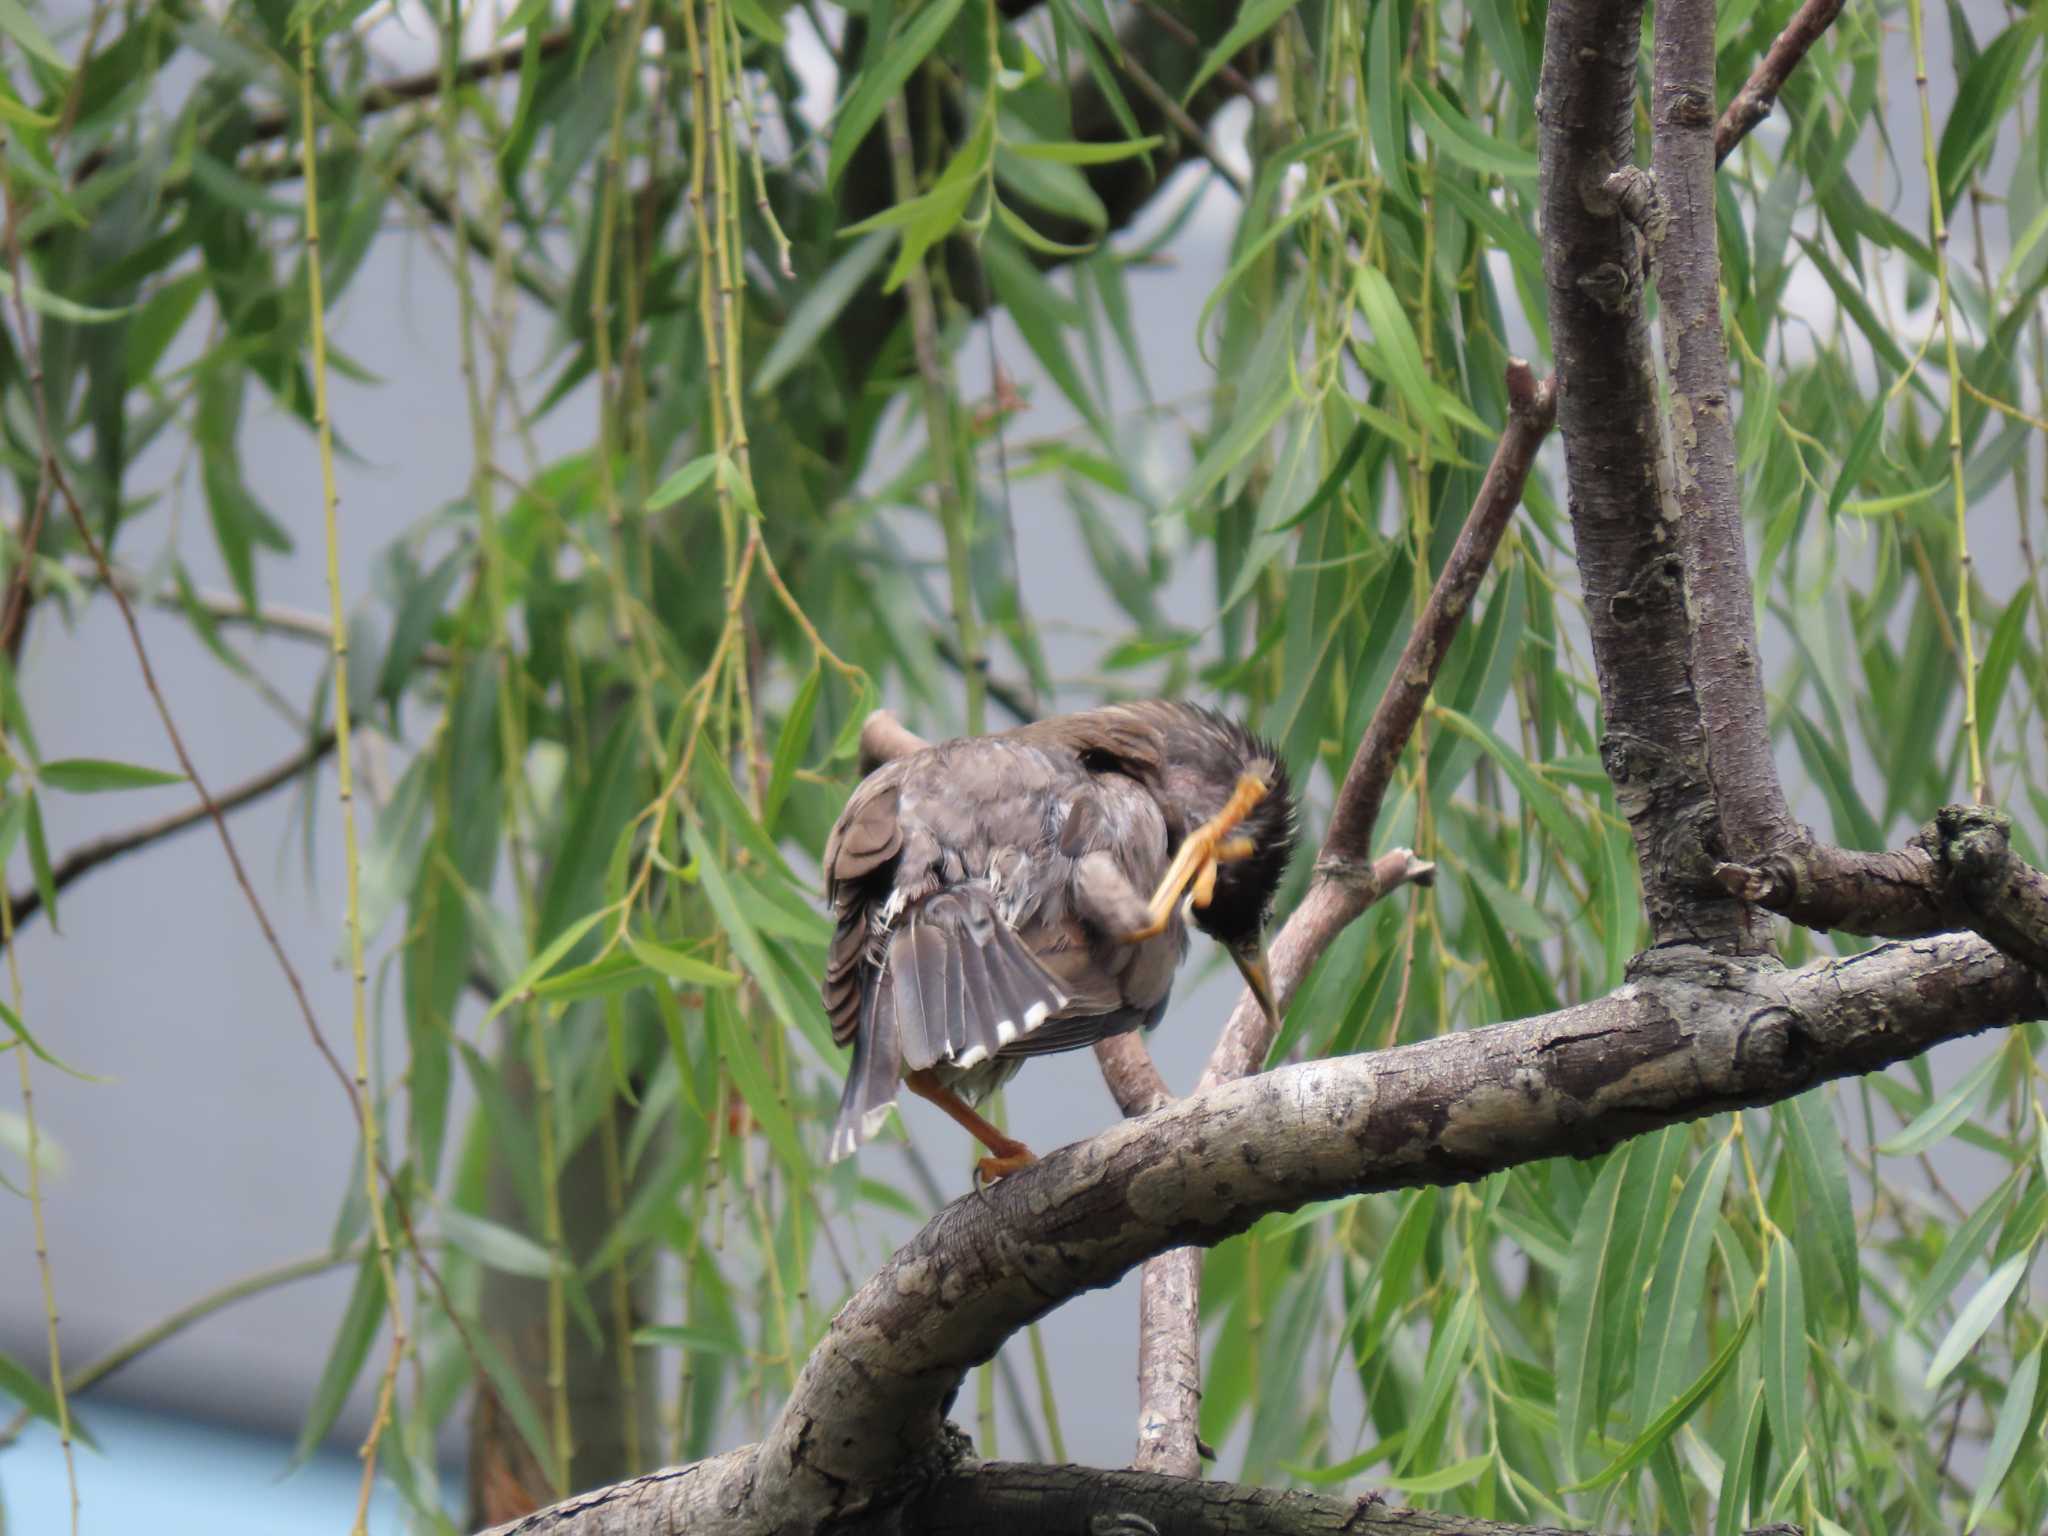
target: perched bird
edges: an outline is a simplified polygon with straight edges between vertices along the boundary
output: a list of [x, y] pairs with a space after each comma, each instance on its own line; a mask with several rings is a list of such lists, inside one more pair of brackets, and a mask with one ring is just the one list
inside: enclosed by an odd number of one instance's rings
[[924, 746], [876, 767], [854, 791], [827, 841], [824, 871], [837, 922], [822, 989], [835, 1040], [854, 1049], [830, 1150], [836, 1162], [881, 1128], [902, 1084], [942, 1108], [988, 1148], [978, 1174], [995, 1180], [1035, 1159], [970, 1107], [1013, 1075], [1025, 1056], [1072, 1050], [1160, 1020], [1188, 940], [1188, 920], [1226, 947], [1269, 1015], [1277, 1012], [1264, 959], [1263, 931], [1294, 844], [1294, 804], [1278, 751], [1219, 713], [1179, 702], [1146, 700], [1054, 718], [1003, 733]]

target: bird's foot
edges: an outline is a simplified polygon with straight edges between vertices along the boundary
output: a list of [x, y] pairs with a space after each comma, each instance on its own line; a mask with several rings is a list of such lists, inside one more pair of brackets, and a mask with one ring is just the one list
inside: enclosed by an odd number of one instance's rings
[[1242, 774], [1221, 812], [1188, 834], [1148, 905], [1148, 924], [1121, 937], [1124, 943], [1139, 943], [1163, 933], [1186, 892], [1188, 901], [1194, 908], [1206, 908], [1213, 896], [1219, 864], [1249, 858], [1256, 850], [1251, 838], [1233, 835], [1237, 827], [1268, 793], [1270, 786], [1259, 775]]
[[976, 1166], [976, 1181], [978, 1186], [986, 1186], [1038, 1162], [1037, 1155], [1022, 1143], [1010, 1142], [1008, 1151], [978, 1159]]

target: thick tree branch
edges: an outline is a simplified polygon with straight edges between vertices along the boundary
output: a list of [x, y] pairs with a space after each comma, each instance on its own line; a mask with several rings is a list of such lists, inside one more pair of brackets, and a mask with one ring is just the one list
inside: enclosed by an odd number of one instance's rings
[[1715, 0], [1656, 0], [1652, 106], [1655, 209], [1646, 229], [1661, 305], [1679, 549], [1683, 566], [1693, 685], [1704, 724], [1704, 743], [1723, 846], [1731, 857], [1746, 861], [1794, 842], [1798, 836], [1772, 756], [1754, 615], [1754, 600], [1745, 541], [1720, 300], [1714, 145]]
[[[94, 869], [206, 821], [212, 812], [204, 800], [185, 809], [78, 846], [52, 868], [52, 885], [58, 892]], [[236, 810], [283, 787], [332, 752], [337, 739], [331, 729], [322, 731], [293, 756], [213, 797], [213, 806], [223, 813]], [[43, 908], [41, 891], [32, 886], [10, 896], [17, 930]]]
[[[1105, 1471], [1084, 1467], [971, 1462], [936, 1482], [903, 1507], [901, 1525], [866, 1522], [869, 1529], [914, 1530], [925, 1536], [1039, 1536], [1043, 1533], [1113, 1533], [1134, 1536], [1149, 1530], [1181, 1536], [1461, 1536], [1565, 1536], [1564, 1532], [1389, 1505], [1372, 1496], [1350, 1499], [1127, 1471]], [[1777, 1525], [1746, 1536], [1799, 1536], [1795, 1527]]]
[[1631, 165], [1641, 0], [1556, 0], [1548, 15], [1543, 72], [1540, 153], [1545, 262], [1574, 537], [1607, 730], [1602, 757], [1634, 836], [1655, 940], [1750, 952], [1766, 947], [1769, 927], [1710, 880], [1718, 835], [1703, 728], [1690, 674], [1682, 586], [1683, 567], [1670, 533], [1677, 514], [1650, 353], [1637, 237], [1610, 187], [1610, 177]]
[[[898, 1536], [909, 1530], [924, 1536], [1146, 1536], [1147, 1532], [1179, 1536], [1567, 1536], [1564, 1531], [1391, 1506], [1372, 1495], [1354, 1500], [1130, 1471], [976, 1461], [960, 1437], [949, 1433], [948, 1441], [903, 1500], [835, 1524], [837, 1536]], [[483, 1536], [666, 1536], [673, 1532], [728, 1529], [702, 1523], [706, 1489], [722, 1486], [754, 1453], [751, 1447], [687, 1466], [667, 1469], [568, 1500]], [[1797, 1526], [1775, 1525], [1746, 1532], [1744, 1536], [1801, 1536]]]
[[2009, 819], [1982, 805], [1945, 806], [1901, 851], [1874, 853], [1845, 850], [1804, 839], [1752, 866], [1724, 863], [1715, 872], [1730, 891], [1810, 927], [1874, 936], [1911, 937], [1960, 928], [1972, 929], [2012, 958], [2048, 977], [2048, 878], [2011, 852]]
[[1786, 80], [1841, 11], [1843, 0], [1806, 0], [1725, 108], [1714, 130], [1715, 163], [1723, 162], [1750, 131], [1767, 119]]
[[1449, 1034], [1382, 1052], [1294, 1065], [1195, 1094], [1066, 1149], [941, 1212], [848, 1301], [809, 1360], [767, 1439], [747, 1451], [582, 1498], [503, 1532], [796, 1532], [842, 1517], [878, 1516], [946, 1471], [943, 1413], [970, 1368], [992, 1357], [1006, 1338], [1078, 1292], [1110, 1284], [1149, 1255], [1190, 1243], [1211, 1246], [1273, 1212], [1356, 1193], [1466, 1181], [1549, 1157], [1593, 1155], [1637, 1134], [1722, 1111], [1779, 1101], [1833, 1078], [1868, 1073], [1952, 1039], [2048, 1013], [2048, 985], [1974, 935], [1941, 935], [1785, 971], [1768, 962], [1675, 945], [1638, 959], [1627, 984], [1606, 998], [1514, 1023]]

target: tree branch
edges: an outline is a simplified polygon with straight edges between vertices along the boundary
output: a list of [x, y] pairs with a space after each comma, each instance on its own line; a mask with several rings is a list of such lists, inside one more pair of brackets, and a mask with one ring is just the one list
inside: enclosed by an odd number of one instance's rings
[[1867, 854], [1803, 840], [1753, 866], [1722, 864], [1715, 874], [1732, 893], [1811, 927], [1875, 936], [1912, 937], [1959, 928], [1970, 928], [2016, 961], [2048, 977], [2048, 877], [2011, 853], [2009, 818], [1987, 806], [1951, 805], [1940, 811], [1901, 851]]
[[[862, 1522], [868, 1529], [915, 1530], [923, 1536], [999, 1536], [1004, 1533], [1082, 1532], [1212, 1534], [1223, 1536], [1555, 1536], [1566, 1533], [1464, 1516], [1390, 1506], [1373, 1495], [1352, 1499], [1128, 1471], [997, 1463], [967, 1463], [930, 1486], [904, 1506], [900, 1525]], [[1746, 1536], [1798, 1536], [1796, 1527], [1776, 1526]]]
[[1723, 111], [1714, 132], [1715, 164], [1725, 160], [1747, 133], [1767, 119], [1786, 80], [1842, 9], [1843, 0], [1806, 0]]
[[1754, 617], [1754, 600], [1744, 536], [1720, 299], [1714, 144], [1714, 0], [1656, 0], [1652, 98], [1654, 211], [1645, 228], [1661, 303], [1679, 549], [1683, 563], [1691, 668], [1722, 844], [1735, 859], [1750, 860], [1795, 841], [1799, 832], [1787, 805], [1772, 755]]
[[1463, 1181], [1554, 1156], [1590, 1156], [1638, 1134], [1723, 1111], [1779, 1101], [1831, 1079], [1874, 1071], [1938, 1044], [2048, 1012], [2048, 985], [1972, 934], [1903, 942], [1793, 971], [1677, 945], [1638, 958], [1623, 988], [1600, 1000], [1509, 1024], [1449, 1034], [1378, 1053], [1297, 1064], [1201, 1092], [1068, 1148], [942, 1211], [847, 1302], [804, 1367], [790, 1399], [762, 1444], [693, 1468], [653, 1474], [501, 1529], [501, 1533], [783, 1532], [886, 1511], [948, 1472], [942, 1414], [970, 1368], [992, 1357], [1006, 1338], [1075, 1294], [1112, 1283], [1149, 1255], [1187, 1244], [1213, 1245], [1268, 1215], [1324, 1198]]
[[1759, 951], [1768, 945], [1768, 925], [1710, 881], [1718, 836], [1703, 729], [1690, 674], [1679, 559], [1668, 526], [1677, 517], [1648, 341], [1637, 236], [1617, 202], [1609, 177], [1632, 165], [1637, 50], [1642, 0], [1556, 0], [1546, 26], [1539, 147], [1546, 274], [1575, 546], [1607, 729], [1602, 758], [1633, 832], [1655, 943], [1695, 942], [1730, 951]]
[[[251, 609], [238, 594], [198, 588], [192, 594], [196, 606], [215, 622], [236, 624], [323, 646], [332, 644], [331, 622], [322, 614], [281, 604], [265, 603]], [[139, 601], [169, 612], [185, 613], [185, 599], [169, 588], [147, 586], [139, 575], [119, 564], [109, 564], [112, 582], [130, 602]], [[109, 586], [89, 559], [75, 555], [65, 561], [67, 571], [80, 582], [104, 589]], [[429, 641], [419, 653], [422, 664], [438, 668], [449, 665], [452, 658], [446, 646]]]
[[[186, 809], [80, 845], [65, 856], [52, 870], [52, 886], [60, 892], [93, 869], [206, 821], [212, 812], [204, 799]], [[335, 732], [324, 729], [293, 756], [213, 797], [212, 805], [222, 812], [230, 812], [272, 793], [326, 757], [336, 746]], [[17, 930], [43, 908], [41, 889], [31, 886], [10, 896]]]

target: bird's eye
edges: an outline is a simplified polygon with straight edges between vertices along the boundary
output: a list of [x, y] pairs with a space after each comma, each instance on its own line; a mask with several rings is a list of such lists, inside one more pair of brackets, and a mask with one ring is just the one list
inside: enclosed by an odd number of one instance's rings
[[1099, 747], [1090, 747], [1081, 752], [1079, 760], [1083, 769], [1092, 774], [1114, 773], [1120, 770], [1121, 764], [1115, 755]]

